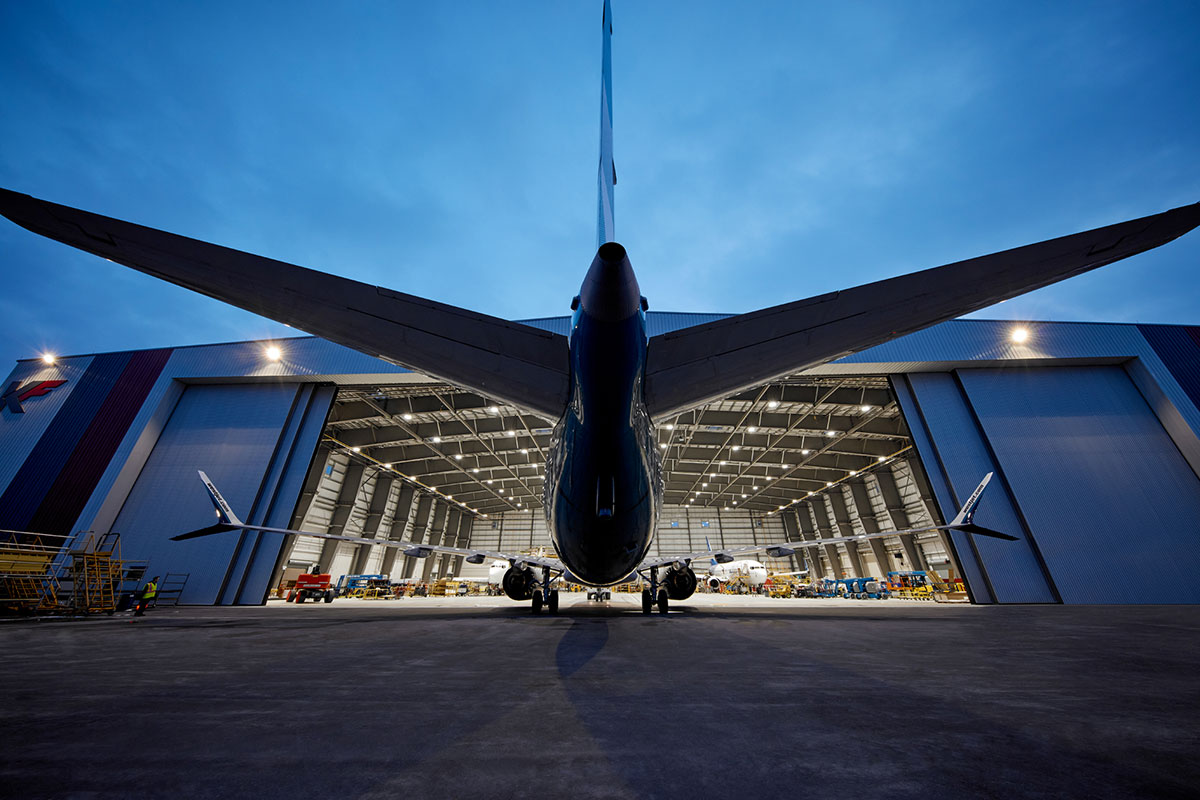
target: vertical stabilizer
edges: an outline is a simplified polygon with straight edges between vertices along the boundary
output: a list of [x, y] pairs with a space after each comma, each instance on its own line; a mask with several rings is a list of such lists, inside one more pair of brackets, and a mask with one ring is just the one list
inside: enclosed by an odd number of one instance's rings
[[602, 16], [602, 66], [600, 128], [600, 152], [598, 178], [598, 213], [597, 246], [615, 240], [614, 219], [614, 190], [616, 182], [616, 175], [613, 157], [612, 124], [612, 97], [611, 52], [612, 14], [610, 0], [604, 0]]

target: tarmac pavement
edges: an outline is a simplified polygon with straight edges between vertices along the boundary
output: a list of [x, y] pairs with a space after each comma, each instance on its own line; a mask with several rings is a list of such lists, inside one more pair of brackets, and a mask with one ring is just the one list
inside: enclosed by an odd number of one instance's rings
[[1200, 783], [1200, 607], [945, 606], [926, 602], [799, 600], [697, 595], [663, 615], [642, 616], [638, 597], [617, 595], [611, 604], [592, 603], [566, 594], [559, 617], [532, 616], [525, 605], [498, 598], [431, 598], [234, 608], [188, 607], [152, 609], [147, 616], [0, 622], [0, 797], [506, 798], [913, 797], [1080, 798], [1195, 797]]

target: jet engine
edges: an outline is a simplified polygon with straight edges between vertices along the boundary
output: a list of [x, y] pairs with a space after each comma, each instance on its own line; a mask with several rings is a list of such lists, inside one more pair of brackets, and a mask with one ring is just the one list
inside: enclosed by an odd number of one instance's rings
[[524, 601], [531, 599], [537, 583], [533, 570], [527, 567], [514, 567], [509, 568], [505, 573], [502, 580], [502, 587], [504, 592], [511, 600]]
[[695, 592], [697, 585], [697, 577], [690, 567], [677, 567], [667, 569], [662, 579], [662, 584], [670, 600], [685, 600]]
[[717, 577], [713, 576], [709, 576], [706, 580], [709, 589], [715, 592], [720, 590], [721, 586], [721, 581]]

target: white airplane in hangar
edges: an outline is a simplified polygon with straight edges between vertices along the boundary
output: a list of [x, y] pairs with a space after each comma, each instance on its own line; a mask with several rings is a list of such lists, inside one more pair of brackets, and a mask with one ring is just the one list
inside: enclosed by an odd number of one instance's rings
[[[177, 539], [244, 529], [309, 535], [401, 548], [412, 557], [447, 551], [479, 564], [490, 558], [508, 562], [502, 585], [512, 599], [531, 602], [533, 611], [557, 611], [556, 575], [594, 587], [611, 586], [639, 573], [649, 581], [641, 599], [644, 614], [690, 596], [698, 583], [691, 562], [711, 555], [704, 551], [648, 558], [664, 489], [661, 459], [655, 443], [655, 425], [714, 400], [810, 368], [1168, 243], [1200, 224], [1198, 204], [648, 337], [643, 298], [626, 249], [615, 241], [610, 1], [602, 9], [602, 59], [597, 249], [574, 301], [570, 333], [564, 336], [449, 305], [0, 189], [0, 213], [28, 230], [324, 338], [554, 421], [542, 499], [556, 558], [253, 527], [240, 521], [208, 480], [204, 480], [221, 522]], [[763, 550], [776, 558], [806, 548], [920, 531], [912, 530], [722, 549], [721, 557]], [[988, 475], [951, 524], [919, 530], [954, 530], [1013, 539], [970, 523]]]

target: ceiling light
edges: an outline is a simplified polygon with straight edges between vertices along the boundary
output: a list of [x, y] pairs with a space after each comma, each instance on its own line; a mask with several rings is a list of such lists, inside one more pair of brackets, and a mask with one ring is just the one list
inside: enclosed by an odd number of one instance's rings
[[826, 485], [826, 487], [832, 487], [833, 485], [833, 483], [831, 482], [827, 482]]
[[747, 496], [747, 494], [743, 493], [742, 495], [741, 493], [741, 498], [745, 499]]
[[457, 461], [461, 461], [463, 457], [462, 454], [455, 454], [453, 458]]
[[525, 448], [522, 448], [520, 452], [527, 455], [529, 451]]
[[852, 477], [857, 475], [858, 474], [857, 471], [851, 470], [848, 475]]
[[755, 485], [751, 487], [753, 491], [758, 491], [759, 487], [758, 485]]
[[831, 438], [836, 437], [837, 433], [836, 431], [832, 430], [827, 430], [825, 434], [827, 437]]
[[1011, 337], [1012, 341], [1019, 344], [1027, 341], [1029, 337], [1029, 333], [1027, 329], [1022, 327], [1017, 327], [1012, 330]]
[[56, 361], [56, 356], [51, 353], [45, 353], [41, 356], [41, 360], [48, 365], [53, 365]]
[[666, 450], [668, 447], [669, 446], [665, 443], [661, 444], [660, 445], [660, 449]]
[[781, 468], [785, 470], [789, 468], [789, 464], [784, 463], [786, 464], [781, 464]]
[[493, 405], [488, 408], [489, 412], [494, 415], [499, 413], [499, 409], [498, 406]]
[[702, 488], [707, 488], [708, 484], [709, 483], [706, 482], [702, 483]]
[[501, 488], [497, 491], [502, 494], [505, 492], [505, 488]]
[[881, 463], [885, 461], [887, 457], [883, 456], [879, 456], [878, 458], [877, 456], [877, 462]]
[[450, 500], [453, 500], [453, 495], [446, 495], [446, 498]]
[[667, 424], [664, 426], [666, 430], [670, 431], [674, 429], [674, 424]]
[[493, 480], [491, 479], [487, 479], [485, 483], [489, 485], [493, 484]]
[[282, 351], [278, 346], [272, 345], [266, 348], [264, 352], [265, 356], [269, 361], [276, 362], [280, 360], [282, 356]]
[[413, 415], [410, 413], [405, 413], [401, 416], [404, 421], [410, 421], [413, 419]]
[[870, 405], [865, 405], [867, 404], [861, 406], [861, 409], [862, 413], [868, 413], [872, 410], [872, 406]]
[[811, 450], [807, 449], [803, 449], [800, 451], [802, 456], [807, 456], [811, 454]]
[[433, 436], [431, 439], [432, 442], [436, 444], [441, 442], [441, 437], [439, 436]]
[[780, 404], [778, 400], [773, 399], [767, 402], [767, 406], [772, 409], [777, 408]]
[[382, 465], [384, 469], [390, 469], [392, 468], [392, 464], [390, 463], [386, 463]]
[[717, 475], [717, 473], [713, 472], [715, 473], [710, 473], [710, 479], [715, 479]]
[[361, 452], [361, 448], [357, 446], [351, 448], [353, 453], [359, 453]]
[[737, 452], [741, 449], [739, 445], [735, 445], [731, 448], [733, 452]]
[[723, 460], [719, 462], [719, 466], [725, 466], [727, 462]]
[[477, 473], [479, 472], [479, 468], [472, 468], [472, 473]]
[[733, 501], [732, 504], [734, 506], [738, 505], [737, 501]]
[[513, 430], [507, 430], [506, 435], [510, 437], [515, 437], [517, 433]]
[[757, 432], [758, 428], [755, 426], [750, 426], [747, 428], [747, 432], [752, 434]]
[[768, 476], [766, 476], [764, 480], [767, 482], [768, 482], [772, 480], [772, 477]]

